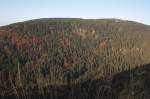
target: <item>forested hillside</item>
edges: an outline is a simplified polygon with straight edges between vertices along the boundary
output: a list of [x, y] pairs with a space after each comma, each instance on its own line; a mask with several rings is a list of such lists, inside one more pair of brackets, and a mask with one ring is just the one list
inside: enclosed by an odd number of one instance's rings
[[115, 19], [67, 19], [57, 19], [40, 19], [32, 20], [24, 22], [17, 23], [6, 26], [0, 27], [0, 93], [7, 94], [18, 94], [18, 92], [25, 93], [30, 89], [37, 89], [41, 91], [44, 90], [43, 88], [51, 86], [62, 86], [67, 85], [69, 86], [80, 83], [83, 83], [89, 80], [95, 80], [107, 77], [110, 78], [117, 73], [132, 69], [139, 66], [150, 63], [150, 26], [135, 22], [123, 20]]

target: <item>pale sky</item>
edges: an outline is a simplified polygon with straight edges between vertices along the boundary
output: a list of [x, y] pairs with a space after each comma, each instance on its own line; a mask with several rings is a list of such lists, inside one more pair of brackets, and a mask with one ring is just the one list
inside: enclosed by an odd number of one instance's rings
[[130, 20], [139, 22], [150, 25], [150, 0], [0, 0], [0, 26], [1, 26], [17, 22], [29, 20], [33, 19], [44, 18], [87, 18], [94, 19], [99, 18], [97, 19], [106, 18], [117, 18], [126, 20]]

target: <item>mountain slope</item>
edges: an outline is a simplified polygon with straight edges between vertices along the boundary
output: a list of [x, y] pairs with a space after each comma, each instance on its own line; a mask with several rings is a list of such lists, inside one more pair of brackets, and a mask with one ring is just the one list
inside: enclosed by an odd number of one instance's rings
[[17, 23], [6, 26], [0, 27], [0, 64], [1, 82], [2, 90], [7, 90], [7, 87], [3, 86], [4, 82], [14, 90], [22, 89], [39, 88], [45, 87], [51, 85], [69, 85], [84, 82], [89, 79], [93, 80], [98, 79], [105, 77], [111, 78], [114, 74], [137, 67], [150, 62], [150, 49], [149, 45], [150, 39], [150, 27], [146, 25], [140, 23], [129, 21], [114, 19], [97, 19], [93, 20], [91, 19], [87, 20], [81, 19], [52, 19], [40, 19]]

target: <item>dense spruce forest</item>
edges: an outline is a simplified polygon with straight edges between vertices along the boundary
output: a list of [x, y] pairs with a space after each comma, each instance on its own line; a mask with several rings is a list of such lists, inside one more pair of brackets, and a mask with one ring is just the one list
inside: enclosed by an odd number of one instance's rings
[[150, 65], [148, 65], [150, 62], [150, 26], [135, 22], [125, 20], [113, 19], [87, 19], [65, 18], [47, 18], [43, 19], [39, 19], [16, 23], [5, 26], [0, 27], [0, 96], [5, 99], [12, 97], [20, 99], [89, 99], [150, 99]]

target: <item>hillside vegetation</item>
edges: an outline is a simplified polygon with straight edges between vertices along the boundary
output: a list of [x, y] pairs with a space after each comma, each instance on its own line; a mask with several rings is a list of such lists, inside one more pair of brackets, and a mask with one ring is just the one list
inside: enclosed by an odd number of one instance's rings
[[150, 49], [149, 45], [150, 41], [150, 26], [135, 22], [123, 20], [115, 19], [71, 19], [67, 18], [57, 19], [40, 19], [32, 20], [24, 22], [17, 23], [6, 26], [0, 27], [0, 95], [14, 95], [18, 96], [18, 94], [29, 94], [30, 90], [38, 90], [42, 93], [45, 90], [49, 90], [48, 88], [52, 86], [68, 86], [69, 89], [71, 86], [89, 81], [89, 80], [93, 81], [104, 78], [112, 79], [114, 75], [124, 71], [133, 69], [141, 66], [144, 64], [150, 63]]

